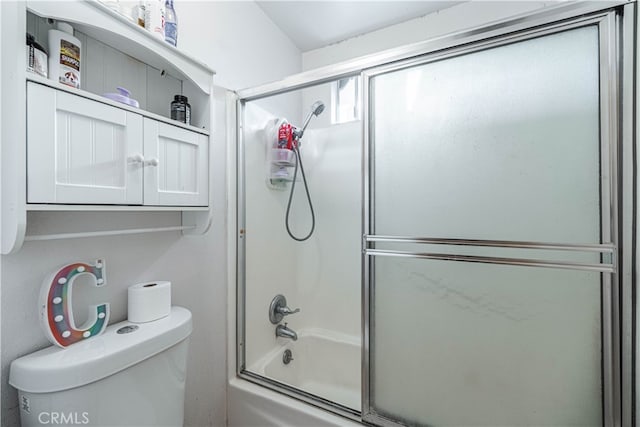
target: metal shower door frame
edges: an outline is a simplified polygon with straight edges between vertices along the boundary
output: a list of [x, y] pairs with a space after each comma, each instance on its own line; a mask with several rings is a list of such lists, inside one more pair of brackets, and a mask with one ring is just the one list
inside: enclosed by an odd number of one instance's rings
[[[363, 71], [363, 164], [364, 170], [363, 193], [363, 217], [362, 264], [363, 298], [362, 419], [367, 422], [386, 427], [404, 426], [400, 421], [376, 412], [372, 402], [373, 386], [372, 382], [373, 368], [372, 350], [374, 338], [375, 256], [387, 256], [507, 265], [570, 269], [601, 272], [602, 370], [603, 426], [631, 425], [633, 408], [631, 375], [634, 361], [629, 357], [624, 366], [624, 382], [621, 357], [632, 352], [631, 333], [632, 305], [627, 302], [631, 299], [634, 276], [635, 242], [633, 238], [635, 195], [619, 201], [618, 196], [623, 190], [629, 195], [635, 193], [633, 140], [628, 131], [633, 128], [633, 103], [623, 97], [620, 87], [633, 88], [633, 65], [628, 58], [632, 57], [635, 4], [626, 4], [623, 16], [611, 9], [560, 21], [552, 17], [546, 22], [533, 22], [530, 28], [510, 33], [506, 27], [505, 35], [469, 42], [461, 40], [445, 49]], [[609, 184], [601, 182], [601, 245], [573, 245], [552, 243], [473, 240], [402, 236], [379, 236], [375, 232], [374, 127], [375, 120], [373, 79], [378, 76], [413, 67], [591, 25], [598, 25], [599, 41], [600, 123], [600, 160], [602, 176], [610, 176]], [[603, 261], [608, 253], [611, 261], [598, 264], [584, 264], [542, 261], [530, 259], [484, 257], [446, 254], [380, 250], [375, 247], [376, 242], [386, 242], [439, 245], [542, 249], [585, 252], [594, 251], [599, 252]], [[622, 295], [628, 296], [624, 313], [621, 309]], [[619, 156], [619, 151], [627, 154], [624, 159]]]

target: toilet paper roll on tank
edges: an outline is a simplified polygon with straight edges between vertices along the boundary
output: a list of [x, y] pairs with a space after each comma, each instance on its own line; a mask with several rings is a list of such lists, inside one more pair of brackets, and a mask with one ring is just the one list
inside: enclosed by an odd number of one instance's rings
[[128, 320], [133, 323], [144, 323], [153, 321], [168, 316], [171, 310], [171, 282], [167, 281], [155, 281], [151, 282], [140, 283], [133, 285], [128, 288]]

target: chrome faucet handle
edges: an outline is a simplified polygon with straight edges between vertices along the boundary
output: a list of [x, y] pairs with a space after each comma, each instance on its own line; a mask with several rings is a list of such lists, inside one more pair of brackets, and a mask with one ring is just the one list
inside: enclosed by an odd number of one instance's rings
[[269, 319], [272, 324], [277, 324], [281, 322], [285, 316], [296, 313], [300, 312], [299, 307], [292, 311], [287, 305], [286, 298], [282, 295], [276, 295], [271, 302], [269, 308]]
[[293, 310], [286, 306], [278, 306], [277, 308], [276, 306], [276, 311], [284, 316], [297, 313], [300, 312], [300, 308], [297, 308]]

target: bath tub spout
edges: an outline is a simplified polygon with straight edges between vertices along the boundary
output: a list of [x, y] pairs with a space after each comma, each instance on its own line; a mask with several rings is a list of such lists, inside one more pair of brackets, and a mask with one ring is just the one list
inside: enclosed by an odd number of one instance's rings
[[276, 337], [280, 337], [287, 338], [291, 339], [295, 341], [298, 339], [297, 334], [296, 332], [292, 330], [287, 327], [287, 323], [284, 324], [286, 325], [277, 325], [275, 333]]

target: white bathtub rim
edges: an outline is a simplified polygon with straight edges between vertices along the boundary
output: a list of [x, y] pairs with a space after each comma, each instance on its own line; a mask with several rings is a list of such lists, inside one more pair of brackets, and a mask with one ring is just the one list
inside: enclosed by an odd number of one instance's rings
[[[306, 338], [318, 338], [335, 343], [356, 347], [361, 347], [361, 338], [358, 336], [351, 335], [336, 331], [319, 328], [305, 328], [297, 332], [298, 340]], [[259, 374], [264, 374], [266, 370], [267, 365], [279, 355], [284, 349], [290, 349], [296, 341], [284, 338], [278, 338], [273, 348], [251, 365], [247, 367], [248, 370]]]
[[[265, 408], [275, 409], [276, 413], [280, 410], [289, 410], [300, 415], [301, 419], [305, 417], [308, 422], [302, 422], [298, 425], [292, 425], [287, 427], [314, 426], [357, 427], [362, 427], [364, 424], [358, 421], [350, 419], [332, 412], [301, 401], [253, 383], [247, 380], [237, 377], [229, 381], [228, 385], [231, 390], [230, 397], [234, 395], [233, 390], [238, 392], [247, 393], [265, 400], [265, 407], [259, 409], [264, 413]], [[228, 407], [229, 425], [234, 426], [239, 424], [234, 424], [235, 415], [234, 410], [238, 406], [245, 404], [252, 404], [245, 402], [232, 402], [231, 398], [228, 402]], [[285, 427], [287, 425], [282, 423], [281, 427]]]

